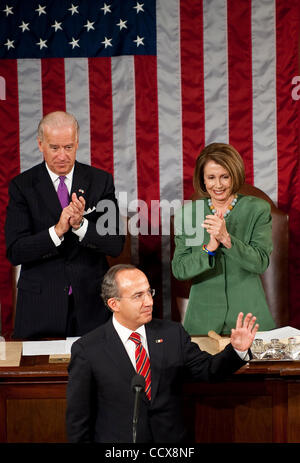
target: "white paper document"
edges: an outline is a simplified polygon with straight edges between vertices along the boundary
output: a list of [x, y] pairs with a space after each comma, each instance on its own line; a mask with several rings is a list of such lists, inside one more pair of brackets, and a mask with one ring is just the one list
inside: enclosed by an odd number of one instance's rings
[[6, 360], [6, 346], [5, 339], [1, 337], [0, 338], [0, 360]]
[[300, 336], [300, 330], [297, 329], [289, 326], [285, 326], [287, 327], [278, 328], [273, 330], [265, 331], [258, 331], [256, 334], [255, 339], [263, 339], [264, 342], [268, 342], [275, 338], [280, 339], [287, 339], [290, 337], [295, 337]]
[[24, 341], [23, 344], [22, 355], [24, 356], [47, 355], [51, 355], [56, 354], [63, 355], [70, 354], [72, 343], [78, 339], [78, 337], [71, 337], [64, 340], [44, 341]]

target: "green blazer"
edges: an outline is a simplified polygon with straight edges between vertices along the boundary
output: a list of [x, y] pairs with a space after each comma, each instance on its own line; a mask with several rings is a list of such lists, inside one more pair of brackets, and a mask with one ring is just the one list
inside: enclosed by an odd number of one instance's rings
[[192, 335], [207, 335], [208, 331], [212, 330], [222, 334], [230, 334], [231, 328], [235, 328], [236, 319], [239, 312], [252, 313], [256, 316], [260, 330], [268, 330], [276, 327], [269, 310], [259, 275], [267, 269], [272, 248], [272, 221], [269, 202], [253, 196], [245, 196], [239, 194], [237, 203], [225, 220], [227, 228], [231, 238], [232, 247], [228, 249], [221, 244], [216, 252], [215, 256], [209, 256], [202, 248], [203, 243], [207, 244], [209, 240], [209, 235], [206, 230], [202, 228], [203, 239], [195, 239], [197, 233], [192, 231], [191, 226], [197, 225], [198, 230], [205, 216], [212, 213], [209, 208], [207, 199], [195, 201], [187, 204], [175, 215], [175, 250], [172, 262], [172, 270], [175, 277], [179, 280], [192, 280], [192, 285], [187, 310], [184, 321], [184, 328]]

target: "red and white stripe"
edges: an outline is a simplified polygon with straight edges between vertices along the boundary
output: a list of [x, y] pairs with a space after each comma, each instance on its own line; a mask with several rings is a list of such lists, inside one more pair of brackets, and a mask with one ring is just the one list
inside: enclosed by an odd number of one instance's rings
[[[139, 199], [144, 200], [148, 206], [150, 218], [151, 200], [189, 199], [193, 191], [192, 178], [196, 156], [205, 145], [214, 141], [230, 142], [239, 150], [245, 162], [246, 180], [265, 191], [281, 208], [290, 214], [291, 243], [290, 262], [291, 309], [294, 326], [300, 325], [300, 307], [297, 292], [297, 280], [300, 276], [299, 261], [300, 192], [299, 157], [299, 102], [292, 100], [292, 78], [300, 73], [298, 67], [298, 42], [300, 26], [299, 6], [292, 0], [267, 0], [256, 2], [237, 2], [233, 0], [205, 0], [199, 3], [192, 0], [157, 0], [157, 57], [149, 56], [80, 59], [0, 60], [0, 74], [6, 81], [6, 101], [0, 101], [1, 216], [0, 247], [1, 258], [0, 277], [1, 283], [2, 325], [7, 327], [11, 293], [9, 289], [9, 264], [4, 260], [5, 250], [3, 230], [7, 200], [7, 182], [16, 174], [42, 161], [36, 142], [36, 127], [42, 115], [57, 109], [71, 111], [78, 119], [81, 127], [78, 160], [105, 169], [113, 174], [117, 193], [127, 191], [128, 202]], [[131, 237], [133, 261], [141, 266], [149, 275], [152, 284], [159, 292], [156, 315], [171, 318], [170, 293], [170, 244], [168, 235]]]

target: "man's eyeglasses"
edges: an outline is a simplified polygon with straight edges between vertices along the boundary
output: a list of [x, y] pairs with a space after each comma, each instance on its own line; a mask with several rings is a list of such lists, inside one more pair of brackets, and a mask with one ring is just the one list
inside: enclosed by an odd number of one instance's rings
[[125, 298], [130, 299], [135, 302], [144, 302], [146, 296], [153, 298], [155, 294], [155, 289], [151, 289], [151, 287], [149, 290], [135, 294], [131, 296], [125, 297], [118, 297], [114, 298], [119, 300]]

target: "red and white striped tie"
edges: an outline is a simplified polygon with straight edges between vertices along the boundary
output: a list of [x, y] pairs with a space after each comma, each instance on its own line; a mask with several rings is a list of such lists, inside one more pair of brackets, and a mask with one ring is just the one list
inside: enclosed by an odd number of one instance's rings
[[142, 344], [139, 333], [134, 332], [130, 335], [129, 339], [136, 344], [135, 348], [136, 370], [138, 374], [144, 376], [145, 380], [145, 393], [149, 400], [151, 400], [151, 378], [150, 361], [146, 351]]

